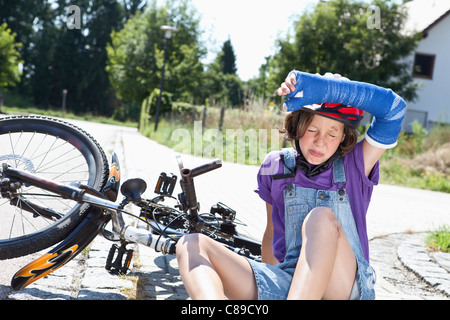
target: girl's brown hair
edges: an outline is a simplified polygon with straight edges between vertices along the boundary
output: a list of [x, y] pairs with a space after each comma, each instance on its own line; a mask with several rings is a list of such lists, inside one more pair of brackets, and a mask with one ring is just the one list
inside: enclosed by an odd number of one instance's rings
[[[294, 145], [295, 140], [298, 140], [303, 137], [308, 127], [311, 123], [315, 114], [315, 113], [301, 109], [300, 110], [292, 112], [287, 115], [285, 119], [285, 125], [284, 129], [278, 131], [284, 135], [284, 139], [291, 142]], [[349, 152], [353, 149], [357, 142], [358, 136], [358, 130], [346, 124], [344, 130], [345, 138], [343, 142], [339, 146], [340, 156], [343, 156]]]

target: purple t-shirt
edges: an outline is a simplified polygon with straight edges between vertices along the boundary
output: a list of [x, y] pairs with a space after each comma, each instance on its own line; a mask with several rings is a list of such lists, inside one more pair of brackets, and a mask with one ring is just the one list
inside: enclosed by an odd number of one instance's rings
[[[351, 208], [355, 221], [365, 259], [369, 262], [369, 252], [366, 222], [366, 215], [373, 189], [373, 186], [378, 184], [379, 174], [379, 162], [375, 165], [369, 177], [365, 177], [364, 163], [362, 149], [362, 141], [359, 141], [351, 152], [344, 156], [344, 165], [346, 176], [346, 191], [349, 197]], [[287, 179], [274, 180], [272, 176], [275, 174], [281, 174], [285, 171], [283, 164], [280, 160], [281, 151], [275, 151], [268, 154], [264, 160], [257, 175], [258, 188], [255, 190], [263, 200], [272, 205], [273, 239], [273, 252], [276, 259], [280, 262], [284, 260], [285, 253], [284, 208], [283, 192], [289, 180]], [[298, 170], [294, 182], [296, 186], [321, 190], [327, 190], [336, 191], [337, 187], [333, 182], [333, 176], [332, 165], [327, 170], [309, 179], [302, 170]]]

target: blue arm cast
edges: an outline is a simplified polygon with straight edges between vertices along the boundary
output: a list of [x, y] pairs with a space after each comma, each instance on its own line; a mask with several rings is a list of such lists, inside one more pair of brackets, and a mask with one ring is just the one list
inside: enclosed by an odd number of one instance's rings
[[290, 72], [295, 74], [297, 83], [295, 84], [296, 90], [285, 96], [290, 100], [285, 102], [287, 111], [295, 111], [306, 105], [325, 103], [339, 103], [351, 106], [365, 111], [375, 116], [372, 123], [366, 134], [366, 138], [368, 142], [377, 147], [388, 149], [396, 146], [398, 137], [401, 130], [401, 123], [406, 114], [406, 104], [403, 99], [390, 89], [387, 89], [371, 84], [344, 79], [324, 77], [294, 70]]

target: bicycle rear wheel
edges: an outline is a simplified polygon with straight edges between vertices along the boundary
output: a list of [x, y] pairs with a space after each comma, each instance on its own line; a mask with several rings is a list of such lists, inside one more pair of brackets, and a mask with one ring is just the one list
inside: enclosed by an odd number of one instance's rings
[[[108, 162], [103, 150], [99, 145], [88, 133], [77, 127], [61, 120], [37, 116], [17, 116], [0, 119], [0, 164], [5, 163], [12, 167], [33, 173], [45, 179], [59, 182], [65, 184], [80, 183], [99, 190], [104, 186], [108, 177]], [[11, 203], [9, 199], [0, 198], [0, 259], [9, 259], [33, 253], [49, 247], [59, 242], [69, 235], [83, 219], [89, 211], [89, 205], [62, 198], [56, 195], [32, 186], [23, 186], [19, 191], [18, 201]], [[31, 210], [27, 203], [31, 203], [47, 209], [45, 214]]]

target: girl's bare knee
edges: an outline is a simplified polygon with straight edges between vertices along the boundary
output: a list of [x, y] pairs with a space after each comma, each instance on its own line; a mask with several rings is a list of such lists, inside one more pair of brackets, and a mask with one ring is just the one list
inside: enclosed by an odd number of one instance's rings
[[310, 212], [305, 219], [303, 226], [303, 233], [309, 228], [316, 230], [320, 230], [328, 232], [337, 232], [337, 236], [339, 234], [341, 227], [339, 222], [334, 212], [330, 208], [326, 207], [317, 207], [310, 211]]
[[195, 252], [199, 253], [204, 250], [206, 246], [206, 242], [205, 238], [207, 238], [205, 235], [196, 233], [191, 233], [193, 234], [189, 234], [185, 235], [178, 240], [176, 247], [176, 253], [177, 257], [179, 257], [188, 253], [189, 252]]

